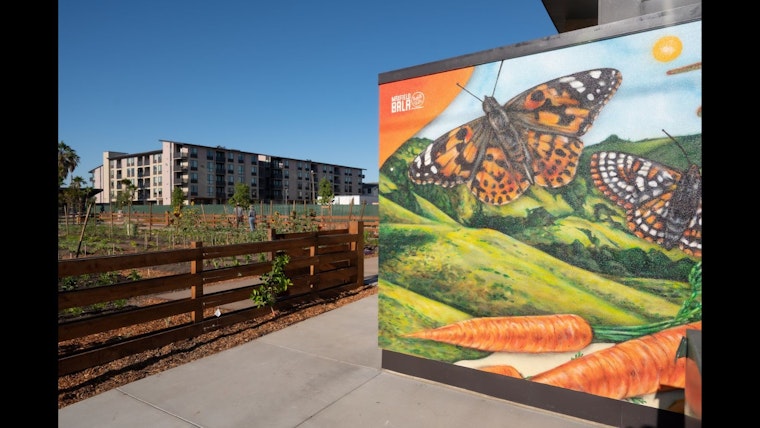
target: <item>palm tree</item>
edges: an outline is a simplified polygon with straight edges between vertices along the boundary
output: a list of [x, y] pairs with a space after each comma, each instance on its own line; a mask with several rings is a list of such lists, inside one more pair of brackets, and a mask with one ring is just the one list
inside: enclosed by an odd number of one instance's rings
[[80, 158], [73, 149], [61, 140], [58, 145], [58, 172], [59, 186], [61, 186], [70, 173], [72, 173], [78, 165]]

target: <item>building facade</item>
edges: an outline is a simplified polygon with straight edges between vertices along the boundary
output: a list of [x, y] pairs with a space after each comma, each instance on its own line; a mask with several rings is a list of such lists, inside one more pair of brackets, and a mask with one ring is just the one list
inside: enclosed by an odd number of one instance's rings
[[118, 194], [126, 189], [124, 179], [128, 179], [135, 187], [134, 204], [170, 205], [172, 192], [176, 186], [182, 188], [186, 204], [223, 204], [234, 195], [236, 185], [241, 182], [249, 187], [251, 200], [278, 203], [297, 201], [313, 203], [318, 199], [320, 181], [326, 178], [331, 183], [336, 196], [363, 194], [364, 169], [360, 168], [281, 157], [226, 148], [221, 146], [211, 147], [159, 139], [162, 149], [142, 153], [104, 152], [102, 165], [90, 171], [93, 187], [103, 189], [96, 197], [96, 203], [105, 204], [116, 201]]

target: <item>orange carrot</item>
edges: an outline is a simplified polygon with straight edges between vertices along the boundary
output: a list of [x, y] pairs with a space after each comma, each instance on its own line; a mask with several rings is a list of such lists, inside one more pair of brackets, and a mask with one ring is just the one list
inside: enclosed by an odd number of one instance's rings
[[514, 352], [535, 353], [577, 351], [589, 345], [593, 337], [592, 327], [582, 317], [572, 314], [554, 314], [550, 315], [473, 318], [433, 329], [428, 329], [406, 334], [405, 337], [425, 339], [491, 352]]
[[701, 321], [691, 323], [666, 329], [656, 333], [619, 343], [611, 347], [577, 358], [530, 378], [533, 381], [611, 398], [620, 399], [628, 398], [656, 392], [661, 385], [685, 387], [685, 357], [676, 359], [676, 353], [682, 339], [686, 334], [687, 329], [701, 330]]
[[521, 373], [517, 369], [510, 365], [493, 365], [489, 366], [484, 366], [477, 369], [480, 370], [489, 372], [522, 379], [523, 377]]

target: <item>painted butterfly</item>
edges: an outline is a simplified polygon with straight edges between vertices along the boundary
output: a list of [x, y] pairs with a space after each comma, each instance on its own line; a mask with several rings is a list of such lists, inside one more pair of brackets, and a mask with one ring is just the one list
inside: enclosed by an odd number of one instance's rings
[[517, 199], [533, 184], [554, 188], [566, 185], [574, 178], [583, 143], [579, 138], [587, 132], [600, 112], [617, 90], [622, 81], [622, 75], [617, 69], [601, 68], [572, 74], [540, 84], [517, 95], [502, 106], [491, 96], [486, 96], [481, 105], [485, 115], [459, 126], [432, 142], [410, 163], [408, 176], [416, 184], [433, 183], [447, 188], [465, 183], [474, 195], [482, 202], [494, 205], [504, 205]]
[[611, 151], [603, 151], [592, 154], [590, 166], [591, 177], [597, 188], [618, 205], [626, 210], [628, 228], [637, 236], [651, 242], [656, 243], [669, 250], [676, 246], [686, 253], [698, 257], [702, 256], [702, 179], [697, 165], [692, 164], [685, 173], [654, 161], [630, 154]]

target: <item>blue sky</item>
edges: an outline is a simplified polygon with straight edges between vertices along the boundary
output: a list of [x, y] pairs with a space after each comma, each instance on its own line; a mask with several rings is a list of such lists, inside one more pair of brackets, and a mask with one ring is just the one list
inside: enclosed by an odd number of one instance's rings
[[463, 2], [440, 0], [387, 0], [383, 2], [327, 1], [256, 2], [252, 1], [146, 0], [120, 1], [71, 0], [58, 2], [58, 140], [70, 145], [81, 158], [73, 175], [89, 179], [89, 171], [102, 164], [103, 150], [134, 153], [159, 149], [162, 139], [255, 152], [366, 169], [364, 182], [378, 182], [378, 74], [558, 34], [540, 0], [470, 0]]

